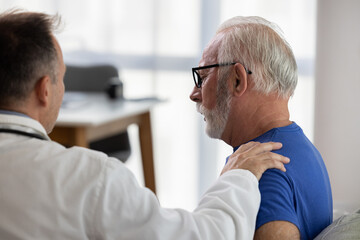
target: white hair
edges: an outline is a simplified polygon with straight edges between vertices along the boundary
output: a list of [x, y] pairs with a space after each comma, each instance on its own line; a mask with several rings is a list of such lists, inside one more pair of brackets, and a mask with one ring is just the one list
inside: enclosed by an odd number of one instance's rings
[[[296, 61], [290, 46], [284, 38], [280, 29], [277, 25], [266, 20], [260, 17], [235, 17], [228, 20], [221, 25], [217, 31], [217, 34], [223, 33], [223, 35], [218, 52], [218, 63], [240, 62], [244, 67], [251, 71], [250, 79], [254, 82], [254, 89], [265, 94], [276, 93], [281, 97], [288, 98], [293, 94], [297, 84], [297, 68]], [[219, 70], [219, 74], [226, 74], [229, 68], [224, 68]]]

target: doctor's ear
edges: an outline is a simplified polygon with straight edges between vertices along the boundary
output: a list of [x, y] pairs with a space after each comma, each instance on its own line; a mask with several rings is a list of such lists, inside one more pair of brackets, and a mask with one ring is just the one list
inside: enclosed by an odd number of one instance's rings
[[35, 86], [35, 92], [38, 100], [40, 104], [45, 106], [48, 104], [50, 91], [51, 84], [51, 80], [49, 76], [42, 76], [37, 82]]

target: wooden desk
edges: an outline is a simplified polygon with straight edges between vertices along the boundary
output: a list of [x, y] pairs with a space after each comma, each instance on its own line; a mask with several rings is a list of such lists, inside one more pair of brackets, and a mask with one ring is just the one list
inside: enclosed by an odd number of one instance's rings
[[137, 124], [139, 127], [139, 134], [142, 162], [144, 174], [145, 186], [156, 193], [155, 179], [153, 159], [152, 134], [151, 132], [150, 109], [159, 101], [154, 99], [140, 100], [111, 100], [105, 94], [97, 93], [67, 93], [64, 97], [64, 102], [59, 114], [55, 127], [51, 134], [49, 135], [51, 139], [66, 146], [77, 146], [88, 147], [90, 142], [96, 140], [101, 139], [110, 135], [126, 130], [130, 124]]

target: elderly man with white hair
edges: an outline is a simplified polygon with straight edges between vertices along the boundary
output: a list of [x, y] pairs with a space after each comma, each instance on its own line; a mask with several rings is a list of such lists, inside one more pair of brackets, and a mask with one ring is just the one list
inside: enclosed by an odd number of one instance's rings
[[223, 23], [204, 51], [198, 67], [192, 68], [195, 85], [190, 97], [197, 105], [198, 111], [203, 114], [206, 122], [206, 132], [210, 137], [220, 139], [233, 147], [234, 151], [240, 146], [250, 141], [266, 142], [273, 141], [279, 141], [283, 143], [283, 148], [277, 152], [292, 159], [285, 172], [274, 170], [266, 171], [259, 183], [261, 195], [261, 203], [256, 225], [255, 239], [312, 239], [323, 229], [332, 222], [332, 199], [331, 188], [327, 171], [321, 155], [296, 123], [290, 120], [288, 105], [289, 98], [293, 95], [297, 82], [297, 65], [292, 51], [289, 45], [282, 36], [277, 26], [260, 17], [235, 17]]

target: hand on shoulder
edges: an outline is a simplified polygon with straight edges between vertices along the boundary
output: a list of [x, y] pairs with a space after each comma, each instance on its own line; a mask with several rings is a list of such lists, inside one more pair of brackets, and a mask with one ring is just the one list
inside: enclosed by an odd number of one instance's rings
[[289, 163], [290, 159], [281, 155], [271, 152], [273, 150], [277, 150], [281, 148], [283, 144], [276, 142], [269, 142], [265, 143], [253, 142], [248, 143], [240, 146], [238, 150], [233, 153], [229, 158], [227, 163], [222, 170], [221, 174], [233, 169], [243, 169], [248, 170], [254, 174], [259, 181], [262, 175], [267, 169], [272, 168], [276, 168], [282, 171], [286, 171], [284, 164]]

